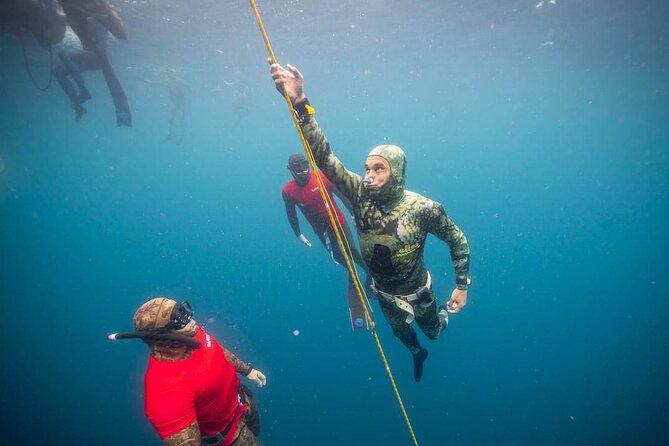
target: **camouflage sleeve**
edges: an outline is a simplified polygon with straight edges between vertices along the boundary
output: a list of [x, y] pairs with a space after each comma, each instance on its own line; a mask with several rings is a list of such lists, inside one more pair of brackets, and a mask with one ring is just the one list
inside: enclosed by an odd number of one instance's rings
[[304, 119], [301, 126], [305, 137], [309, 144], [318, 167], [324, 172], [326, 176], [350, 202], [355, 203], [361, 181], [360, 175], [350, 172], [336, 156], [332, 152], [328, 141], [312, 114], [306, 119]]
[[227, 348], [222, 347], [226, 358], [235, 368], [237, 372], [245, 376], [246, 376], [251, 372], [253, 368], [251, 364], [243, 361], [238, 358], [231, 352]]
[[429, 216], [427, 230], [449, 245], [450, 253], [456, 276], [459, 279], [465, 279], [468, 275], [470, 263], [470, 252], [466, 237], [463, 232], [446, 213], [442, 205], [433, 201], [433, 205], [428, 208]]

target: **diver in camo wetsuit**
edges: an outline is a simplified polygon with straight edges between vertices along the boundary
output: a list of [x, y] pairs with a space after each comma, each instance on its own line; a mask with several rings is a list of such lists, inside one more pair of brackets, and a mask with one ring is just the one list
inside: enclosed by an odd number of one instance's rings
[[[317, 165], [351, 202], [363, 257], [370, 270], [380, 306], [394, 333], [413, 355], [415, 381], [420, 381], [427, 350], [421, 347], [416, 333], [410, 324], [415, 320], [425, 335], [434, 341], [448, 324], [448, 312], [457, 313], [466, 305], [467, 288], [471, 281], [469, 275], [469, 248], [465, 236], [445, 212], [441, 204], [413, 192], [404, 190], [406, 159], [401, 148], [391, 145], [379, 145], [369, 153], [365, 165], [365, 177], [350, 172], [334, 155], [325, 136], [314, 118], [314, 111], [303, 92], [303, 77], [297, 69], [289, 65], [285, 68], [277, 64], [271, 64], [271, 75], [279, 92], [284, 87], [300, 119], [301, 127], [314, 155]], [[447, 304], [437, 307], [432, 289], [430, 275], [423, 262], [423, 252], [427, 233], [432, 233], [448, 244], [456, 276], [456, 285]]]

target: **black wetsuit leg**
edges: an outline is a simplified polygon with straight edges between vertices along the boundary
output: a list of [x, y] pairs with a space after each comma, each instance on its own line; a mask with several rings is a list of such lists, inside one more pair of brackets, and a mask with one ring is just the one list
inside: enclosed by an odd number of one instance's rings
[[73, 107], [78, 105], [78, 94], [74, 86], [68, 77], [69, 71], [66, 66], [63, 62], [59, 51], [59, 59], [54, 60], [54, 67], [52, 71], [53, 75], [61, 86], [61, 87], [71, 101]]
[[[75, 121], [79, 121], [87, 110], [81, 105], [92, 97], [86, 86], [81, 72], [100, 69], [99, 57], [93, 52], [85, 50], [71, 49], [61, 49], [58, 53], [58, 58], [53, 73], [60, 85], [71, 101], [75, 114]], [[70, 76], [80, 91], [77, 92], [67, 76]]]
[[107, 43], [108, 33], [105, 27], [96, 20], [90, 17], [86, 19], [90, 36], [89, 49], [97, 55], [98, 62], [102, 71], [114, 104], [118, 126], [132, 126], [132, 120], [126, 94], [111, 65], [107, 56]]
[[418, 340], [417, 334], [411, 325], [405, 322], [406, 317], [406, 313], [399, 309], [397, 307], [394, 303], [390, 303], [383, 299], [379, 299], [380, 306], [385, 317], [392, 329], [395, 336], [399, 338], [402, 343], [410, 350], [413, 355], [418, 354], [422, 349]]
[[59, 51], [58, 55], [61, 62], [67, 69], [67, 71], [79, 88], [79, 94], [78, 101], [75, 105], [81, 104], [90, 98], [90, 94], [83, 79], [82, 72], [98, 70], [101, 66], [98, 56], [93, 51], [79, 50], [64, 50]]
[[428, 351], [420, 346], [417, 334], [411, 325], [405, 322], [406, 317], [406, 313], [401, 310], [393, 303], [388, 302], [383, 299], [379, 299], [379, 303], [385, 318], [389, 323], [395, 336], [399, 338], [402, 343], [409, 349], [412, 355], [414, 370], [414, 378], [417, 383], [422, 379], [424, 362], [428, 355]]
[[441, 331], [441, 326], [438, 315], [436, 305], [436, 300], [432, 289], [430, 289], [428, 293], [427, 291], [422, 298], [425, 302], [414, 305], [415, 320], [420, 328], [427, 337], [433, 340], [437, 339]]
[[[327, 242], [325, 237], [325, 233], [321, 233], [320, 231], [315, 231], [317, 230], [313, 231], [316, 233], [323, 246], [327, 251], [328, 249]], [[329, 238], [329, 234], [328, 232], [328, 236]]]
[[245, 412], [240, 421], [240, 425], [238, 437], [232, 442], [231, 446], [261, 446], [257, 439], [260, 434], [260, 420], [259, 413], [251, 392], [247, 387], [240, 383], [239, 394], [243, 401], [248, 407], [247, 411]]

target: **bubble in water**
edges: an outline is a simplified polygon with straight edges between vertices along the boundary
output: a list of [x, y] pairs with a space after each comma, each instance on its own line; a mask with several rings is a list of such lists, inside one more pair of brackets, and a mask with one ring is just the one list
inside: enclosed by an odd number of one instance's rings
[[299, 336], [300, 334], [300, 330], [296, 329], [294, 330], [292, 331], [294, 332], [292, 332], [294, 336]]

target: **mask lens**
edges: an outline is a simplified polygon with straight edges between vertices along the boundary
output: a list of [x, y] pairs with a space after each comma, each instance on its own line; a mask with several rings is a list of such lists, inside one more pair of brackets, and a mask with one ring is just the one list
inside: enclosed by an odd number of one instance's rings
[[304, 160], [304, 161], [299, 163], [297, 167], [298, 170], [299, 168], [299, 171], [306, 171], [309, 169], [309, 165], [308, 161]]
[[309, 169], [309, 164], [306, 162], [302, 163], [296, 164], [289, 166], [289, 170], [293, 173], [297, 175], [301, 174], [305, 174], [308, 173]]
[[193, 311], [191, 305], [186, 301], [176, 305], [173, 310], [171, 316], [171, 320], [165, 327], [169, 329], [174, 329], [178, 330], [184, 328], [191, 320], [193, 315]]

